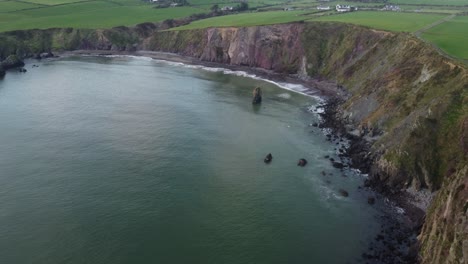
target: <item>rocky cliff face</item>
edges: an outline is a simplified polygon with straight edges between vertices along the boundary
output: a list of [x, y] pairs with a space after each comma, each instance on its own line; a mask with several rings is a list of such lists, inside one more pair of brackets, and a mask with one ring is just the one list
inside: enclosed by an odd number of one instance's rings
[[468, 260], [467, 220], [468, 198], [467, 158], [468, 144], [468, 80], [466, 67], [440, 55], [429, 46], [408, 34], [377, 31], [352, 25], [329, 23], [302, 23], [246, 28], [215, 28], [187, 31], [157, 31], [168, 26], [147, 23], [131, 28], [121, 27], [108, 30], [87, 30], [61, 29], [21, 31], [0, 34], [0, 58], [13, 53], [24, 56], [51, 50], [95, 49], [104, 50], [147, 50], [172, 52], [206, 61], [268, 69], [279, 73], [294, 74], [301, 78], [323, 78], [335, 81], [346, 90], [348, 95], [344, 103], [339, 106], [337, 117], [350, 124], [349, 129], [356, 135], [369, 141], [370, 149], [356, 153], [358, 158], [373, 161], [369, 170], [372, 180], [384, 189], [388, 186], [395, 190], [411, 187], [439, 190], [430, 208], [420, 237], [421, 245], [421, 256], [423, 263], [461, 263]]

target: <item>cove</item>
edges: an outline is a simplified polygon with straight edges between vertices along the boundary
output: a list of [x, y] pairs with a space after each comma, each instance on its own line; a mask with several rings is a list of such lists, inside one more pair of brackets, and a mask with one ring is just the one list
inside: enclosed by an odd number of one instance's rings
[[[361, 176], [334, 168], [324, 156], [336, 157], [337, 146], [327, 141], [322, 131], [310, 125], [318, 120], [318, 116], [307, 109], [319, 103], [315, 98], [288, 91], [266, 81], [181, 66], [140, 58], [118, 57], [72, 57], [27, 65], [27, 74], [11, 72], [0, 83], [0, 236], [0, 263], [357, 263], [379, 228], [377, 209], [366, 204], [366, 195], [357, 190]], [[258, 85], [263, 91], [263, 104], [254, 108], [251, 103], [252, 89]], [[266, 166], [262, 160], [267, 153], [273, 153], [273, 162]], [[306, 158], [309, 162], [305, 168], [296, 166], [298, 158]], [[341, 197], [337, 191], [342, 188], [349, 192], [349, 197]]]

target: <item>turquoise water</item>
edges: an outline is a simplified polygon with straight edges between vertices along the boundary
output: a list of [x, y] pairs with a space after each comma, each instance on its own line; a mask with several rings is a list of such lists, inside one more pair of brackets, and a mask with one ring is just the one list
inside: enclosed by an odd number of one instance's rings
[[[306, 109], [318, 103], [316, 99], [282, 89], [265, 81], [138, 58], [81, 57], [39, 62], [37, 69], [28, 64], [26, 74], [9, 72], [0, 85], [0, 263], [285, 263], [356, 263], [377, 230], [376, 211], [366, 203], [364, 194], [358, 192], [359, 176], [347, 175], [331, 166], [325, 155], [335, 156], [335, 144], [326, 141], [323, 132], [309, 125], [319, 118]], [[264, 98], [261, 108], [251, 106], [251, 94], [254, 86], [262, 86]], [[306, 158], [310, 163], [304, 168], [295, 166], [298, 158]], [[262, 160], [269, 151], [273, 154], [273, 162], [266, 166]], [[338, 195], [338, 188], [345, 188], [351, 194], [346, 199]], [[321, 176], [322, 170], [333, 175]]]

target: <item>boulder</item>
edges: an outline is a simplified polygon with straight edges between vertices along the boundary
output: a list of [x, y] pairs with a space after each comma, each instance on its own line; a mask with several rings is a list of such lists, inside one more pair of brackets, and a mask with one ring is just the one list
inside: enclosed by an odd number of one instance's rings
[[272, 156], [270, 152], [269, 155], [268, 153], [264, 160], [264, 162], [268, 164], [269, 163], [271, 162], [273, 157]]
[[18, 56], [14, 55], [9, 55], [5, 60], [1, 62], [1, 65], [5, 70], [18, 67], [22, 67], [25, 65], [24, 63]]
[[253, 97], [252, 104], [260, 104], [262, 100], [262, 92], [260, 88], [258, 87], [256, 87], [253, 91]]
[[342, 163], [338, 162], [332, 161], [332, 166], [339, 169], [342, 169], [344, 166]]
[[339, 189], [339, 192], [342, 196], [347, 197], [349, 196], [349, 194], [346, 190], [342, 189]]
[[45, 53], [41, 53], [40, 56], [41, 59], [45, 58], [49, 58], [54, 57], [54, 54], [51, 52], [43, 52]]
[[299, 159], [299, 160], [297, 164], [297, 166], [299, 166], [303, 167], [307, 164], [307, 160], [303, 158]]

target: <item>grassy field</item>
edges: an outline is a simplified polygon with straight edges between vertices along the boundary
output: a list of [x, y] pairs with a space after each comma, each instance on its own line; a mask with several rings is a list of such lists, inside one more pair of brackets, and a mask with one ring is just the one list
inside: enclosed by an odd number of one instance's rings
[[1, 2], [0, 3], [0, 13], [6, 13], [14, 11], [32, 8], [36, 8], [42, 6], [40, 5], [29, 3], [24, 2], [8, 1], [3, 1]]
[[[45, 9], [29, 10], [21, 14], [5, 14], [0, 17], [0, 31], [6, 31], [18, 29], [25, 29], [36, 28], [43, 29], [53, 27], [95, 28], [108, 28], [120, 25], [124, 25], [129, 26], [144, 22], [153, 21], [161, 21], [166, 19], [186, 17], [194, 13], [200, 12], [199, 10], [191, 7], [187, 7], [159, 9], [154, 9], [143, 6], [115, 6], [106, 2], [92, 2], [95, 9], [90, 10], [78, 4], [55, 7], [54, 9]], [[85, 9], [85, 11], [76, 11]]]
[[468, 50], [467, 46], [468, 40], [468, 16], [459, 16], [450, 21], [441, 24], [437, 26], [430, 29], [422, 34], [422, 37], [427, 40], [434, 43], [448, 54], [459, 58], [468, 59]]
[[414, 32], [421, 28], [445, 17], [444, 15], [434, 14], [407, 13], [395, 12], [365, 11], [359, 11], [350, 13], [326, 16], [312, 19], [316, 21], [332, 21], [349, 23], [366, 26], [378, 29], [393, 31], [408, 32]]
[[468, 0], [391, 0], [388, 2], [395, 4], [403, 4], [422, 5], [452, 5], [461, 6], [468, 5]]
[[287, 12], [283, 11], [273, 11], [271, 12], [261, 12], [245, 13], [211, 18], [197, 21], [193, 22], [188, 25], [174, 29], [177, 30], [183, 30], [204, 28], [216, 26], [218, 27], [237, 26], [246, 26], [263, 25], [284, 23], [302, 20], [308, 18], [301, 15], [307, 12], [303, 11], [291, 11]]

